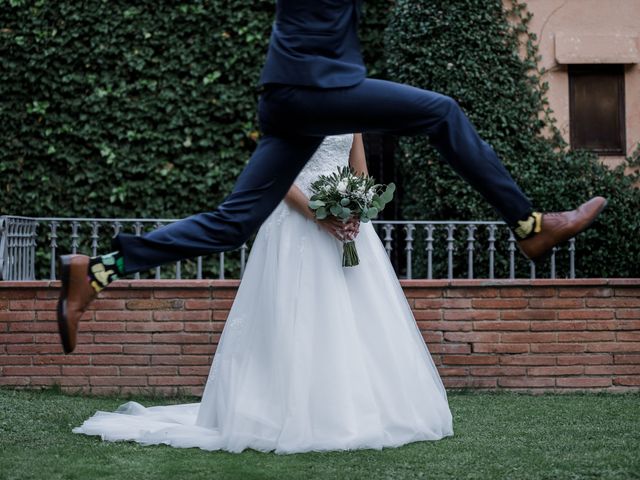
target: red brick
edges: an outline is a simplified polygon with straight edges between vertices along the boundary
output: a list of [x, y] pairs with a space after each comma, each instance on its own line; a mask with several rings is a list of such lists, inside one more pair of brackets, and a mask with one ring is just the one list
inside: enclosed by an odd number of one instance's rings
[[6, 334], [0, 334], [0, 344], [4, 343], [8, 344], [33, 343], [34, 339], [34, 335], [29, 334], [17, 333], [10, 333]]
[[474, 376], [520, 376], [525, 375], [526, 371], [525, 367], [511, 367], [500, 366], [496, 367], [474, 367], [470, 368], [470, 374]]
[[527, 368], [527, 374], [533, 376], [547, 376], [574, 375], [578, 375], [584, 373], [584, 366], [578, 365], [571, 366], [541, 366], [531, 367]]
[[618, 354], [614, 355], [614, 363], [619, 364], [640, 364], [640, 355]]
[[212, 312], [208, 310], [203, 311], [199, 310], [195, 310], [191, 311], [153, 311], [153, 319], [157, 321], [209, 321], [212, 317]]
[[123, 310], [121, 311], [101, 311], [95, 312], [95, 321], [124, 321], [128, 322], [133, 321], [151, 321], [152, 317], [152, 311], [129, 311]]
[[54, 311], [44, 311], [40, 310], [42, 311], [37, 311], [35, 312], [36, 320], [37, 322], [44, 321], [57, 321], [57, 313]]
[[469, 373], [468, 368], [458, 367], [447, 367], [441, 366], [437, 368], [440, 376], [467, 376]]
[[504, 311], [500, 312], [500, 318], [505, 321], [516, 320], [552, 320], [556, 319], [556, 310], [514, 310], [512, 311]]
[[500, 337], [500, 341], [504, 343], [538, 343], [555, 342], [558, 334], [554, 333], [548, 333], [529, 332], [525, 333], [502, 333]]
[[54, 332], [58, 332], [58, 328], [57, 323], [51, 322], [12, 322], [8, 324], [10, 332], [28, 332], [39, 333]]
[[178, 366], [162, 366], [156, 365], [154, 366], [120, 366], [120, 375], [129, 376], [138, 376], [161, 375], [178, 375]]
[[106, 299], [98, 298], [92, 302], [89, 306], [89, 310], [125, 310], [125, 301], [117, 299]]
[[[184, 301], [176, 299], [171, 300], [149, 299], [141, 299], [139, 300], [135, 299], [126, 301], [126, 308], [130, 310], [178, 310], [184, 308]], [[122, 308], [124, 310], [124, 304]]]
[[592, 343], [586, 344], [586, 351], [591, 352], [624, 352], [635, 353], [640, 352], [640, 343], [636, 342], [611, 342], [607, 343]]
[[592, 375], [640, 375], [640, 365], [598, 365], [594, 366], [585, 366], [585, 374]]
[[119, 353], [123, 351], [122, 345], [116, 344], [99, 345], [93, 344], [82, 344], [77, 346], [74, 352], [75, 353], [102, 354]]
[[562, 355], [557, 357], [557, 361], [558, 365], [588, 365], [607, 364], [611, 364], [613, 360], [612, 355], [606, 354], [583, 354], [581, 355]]
[[620, 320], [605, 320], [599, 321], [590, 321], [586, 323], [586, 330], [594, 331], [611, 330], [618, 330], [620, 325]]
[[[616, 317], [622, 319], [640, 320], [640, 309], [620, 309], [616, 310]], [[2, 312], [0, 312], [0, 321], [2, 318]]]
[[149, 365], [150, 359], [149, 355], [94, 355], [92, 358], [92, 363], [95, 365]]
[[31, 299], [25, 300], [9, 300], [9, 310], [25, 310], [30, 311], [35, 310], [35, 298]]
[[525, 353], [529, 352], [529, 345], [524, 343], [515, 344], [501, 343], [474, 343], [473, 346], [473, 353]]
[[90, 332], [124, 332], [126, 324], [125, 322], [87, 322], [82, 325], [83, 330]]
[[596, 331], [584, 332], [577, 331], [575, 332], [562, 332], [558, 333], [558, 342], [586, 342], [607, 341], [611, 341], [615, 340], [615, 333], [606, 331]]
[[216, 348], [216, 344], [210, 344], [202, 345], [204, 344], [196, 345], [191, 345], [185, 344], [181, 346], [181, 350], [183, 354], [194, 354], [213, 355]]
[[584, 330], [586, 326], [586, 322], [582, 321], [531, 321], [531, 331], [563, 331]]
[[8, 304], [9, 304], [8, 300], [0, 300], [0, 310], [7, 310], [8, 308]]
[[498, 342], [500, 339], [500, 334], [492, 332], [444, 332], [444, 338], [446, 341], [457, 342]]
[[558, 320], [605, 320], [614, 318], [614, 310], [605, 310], [583, 309], [578, 310], [562, 310], [558, 311]]
[[640, 297], [640, 288], [617, 288], [615, 291], [615, 296], [626, 297], [624, 296], [637, 297], [635, 298]]
[[537, 308], [544, 309], [560, 309], [579, 308], [584, 307], [584, 300], [582, 299], [562, 298], [564, 299], [554, 298], [531, 298], [529, 301], [530, 308], [537, 309]]
[[[613, 378], [613, 381], [614, 385], [635, 386], [640, 386], [640, 377], [636, 376], [631, 376], [629, 377], [617, 377]], [[0, 378], [0, 383], [2, 379], [3, 378]]]
[[437, 321], [418, 321], [417, 323], [419, 330], [444, 331], [471, 331], [472, 327], [471, 323], [467, 322], [459, 322]]
[[234, 289], [221, 290], [213, 288], [211, 296], [213, 298], [219, 299], [226, 298], [234, 299], [236, 295], [236, 290]]
[[152, 355], [151, 365], [175, 365], [179, 366], [184, 365], [206, 365], [210, 363], [209, 358], [204, 355]]
[[415, 288], [406, 286], [407, 280], [401, 280], [401, 284], [403, 287], [403, 291], [407, 299], [424, 298], [441, 298], [444, 293], [442, 289], [436, 289], [430, 290], [420, 287]]
[[[418, 310], [413, 312], [414, 318], [421, 321], [424, 320], [440, 320], [442, 315], [441, 310]], [[216, 311], [213, 315], [213, 319], [218, 320], [220, 313]], [[226, 320], [228, 313], [227, 311], [219, 311], [224, 313], [224, 317], [220, 320]]]
[[627, 342], [628, 341], [640, 341], [640, 331], [635, 331], [637, 332], [617, 332], [616, 335], [616, 339], [619, 341]]
[[559, 289], [558, 296], [561, 297], [610, 297], [613, 295], [613, 291], [611, 288], [603, 287], [581, 288], [577, 288], [565, 287]]
[[126, 328], [127, 332], [173, 332], [182, 331], [184, 328], [184, 323], [180, 322], [135, 322], [137, 323], [126, 324]]
[[640, 330], [640, 319], [638, 320], [617, 320], [619, 330]]
[[610, 298], [603, 298], [587, 299], [585, 304], [589, 307], [602, 308], [627, 308], [640, 307], [640, 298], [636, 297], [614, 297]]
[[208, 287], [206, 288], [196, 288], [174, 289], [154, 289], [153, 294], [154, 298], [161, 299], [179, 299], [183, 300], [197, 298], [210, 298], [211, 293]]
[[498, 320], [499, 316], [499, 312], [490, 310], [444, 310], [443, 313], [444, 320], [455, 321], [481, 320], [485, 320], [489, 321], [494, 320]]
[[430, 343], [438, 343], [442, 342], [443, 338], [443, 333], [441, 332], [422, 332], [422, 336], [425, 342]]
[[[226, 321], [229, 314], [229, 312], [225, 310], [216, 310], [210, 312], [212, 320], [217, 321]], [[425, 316], [419, 315], [420, 311], [414, 311], [414, 315], [417, 320], [419, 318], [424, 320]], [[438, 314], [436, 318], [440, 318], [439, 316], [439, 312], [434, 312]], [[431, 319], [435, 317], [430, 316], [426, 319]]]
[[555, 343], [542, 343], [538, 344], [534, 342], [531, 346], [531, 353], [565, 353], [584, 352], [586, 349], [586, 344]]
[[613, 381], [609, 378], [595, 377], [569, 377], [563, 378], [561, 377], [556, 379], [557, 386], [562, 387], [591, 388], [589, 387], [607, 387], [611, 385]]
[[180, 345], [137, 345], [134, 344], [130, 345], [123, 345], [123, 352], [126, 354], [150, 354], [154, 355], [175, 354], [179, 354], [181, 350]]
[[500, 296], [505, 298], [522, 297], [556, 297], [556, 290], [553, 288], [534, 288], [530, 287], [526, 288], [518, 287], [508, 287], [500, 289]]
[[511, 356], [504, 356], [500, 357], [500, 364], [505, 365], [554, 365], [556, 361], [556, 357], [552, 356], [534, 355], [515, 355]]
[[116, 376], [118, 373], [118, 367], [114, 366], [96, 366], [86, 365], [82, 366], [62, 366], [62, 376], [91, 376], [95, 375]]
[[152, 334], [144, 333], [112, 333], [96, 333], [94, 341], [97, 343], [114, 343], [118, 344], [125, 343], [149, 343], [152, 338]]
[[204, 366], [183, 366], [179, 367], [179, 375], [195, 375], [206, 376], [209, 374], [211, 367], [208, 365]]
[[17, 299], [30, 299], [36, 297], [36, 289], [26, 289], [22, 290], [5, 288], [0, 288], [0, 299], [14, 300]]
[[551, 387], [555, 386], [555, 378], [529, 377], [502, 377], [498, 379], [498, 385], [502, 387], [515, 388], [528, 388]]
[[38, 354], [57, 353], [61, 353], [62, 349], [60, 345], [44, 345], [22, 344], [18, 344], [14, 345], [7, 345], [7, 354]]
[[110, 377], [111, 376], [95, 376], [89, 377], [89, 382], [91, 385], [102, 386], [142, 386], [147, 385], [147, 377], [143, 376], [124, 376], [123, 375]]
[[64, 355], [60, 354], [58, 355], [42, 355], [34, 356], [33, 361], [34, 365], [84, 365], [89, 364], [89, 355], [80, 355], [76, 354], [72, 355]]
[[203, 334], [176, 332], [178, 333], [153, 333], [153, 343], [158, 343], [181, 344], [186, 343], [190, 344], [203, 343], [211, 343], [210, 334], [201, 333]]
[[29, 355], [2, 355], [0, 358], [0, 366], [11, 365], [31, 365], [32, 361], [32, 357]]
[[499, 299], [473, 299], [472, 304], [473, 308], [486, 309], [517, 309], [526, 308], [529, 300], [516, 298], [512, 299], [505, 299], [501, 298]]
[[33, 386], [51, 386], [59, 384], [62, 377], [40, 376], [30, 376], [30, 384]]
[[455, 309], [453, 308], [462, 309], [471, 308], [472, 304], [471, 299], [460, 299], [462, 298], [450, 299], [447, 298], [443, 299], [416, 299], [414, 303], [416, 309], [435, 309], [439, 308], [448, 309]]
[[58, 301], [57, 300], [36, 300], [35, 305], [35, 310], [48, 311], [54, 311], [56, 310]]
[[140, 299], [150, 299], [152, 296], [152, 290], [134, 289], [127, 289], [115, 288], [114, 289], [112, 285], [110, 288], [106, 289], [100, 293], [100, 297], [106, 299], [127, 299], [131, 298]]
[[220, 333], [222, 330], [220, 329], [216, 330], [216, 326], [220, 323], [206, 322], [186, 322], [183, 324], [185, 332], [209, 332], [211, 333], [216, 332]]
[[498, 297], [499, 291], [497, 288], [492, 288], [488, 287], [486, 288], [454, 288], [448, 289], [444, 291], [445, 296], [449, 298], [493, 298]]
[[470, 345], [465, 343], [466, 344], [435, 344], [428, 347], [428, 349], [431, 353], [450, 354], [460, 354], [471, 353], [471, 349]]
[[530, 323], [527, 321], [478, 321], [473, 323], [473, 330], [480, 330], [507, 331], [515, 330], [516, 331], [529, 330]]
[[181, 376], [177, 377], [167, 376], [159, 376], [157, 377], [148, 377], [148, 381], [149, 385], [176, 385], [180, 386], [187, 385], [203, 385], [206, 379], [201, 376]]
[[480, 377], [476, 378], [472, 377], [445, 377], [443, 380], [444, 385], [447, 389], [466, 388], [476, 388], [495, 389], [497, 382], [496, 378], [486, 377]]
[[498, 357], [494, 355], [448, 355], [443, 357], [443, 364], [458, 365], [493, 365], [498, 363]]
[[11, 311], [0, 311], [0, 321], [5, 322], [16, 322], [33, 321], [35, 318], [35, 312]]
[[21, 375], [32, 376], [39, 375], [43, 376], [47, 376], [54, 375], [52, 376], [60, 375], [61, 371], [61, 366], [54, 366], [48, 365], [46, 366], [8, 366], [4, 367], [3, 374], [7, 376], [17, 376]]
[[30, 384], [30, 377], [19, 376], [17, 377], [9, 377], [1, 374], [0, 379], [0, 386], [25, 386]]

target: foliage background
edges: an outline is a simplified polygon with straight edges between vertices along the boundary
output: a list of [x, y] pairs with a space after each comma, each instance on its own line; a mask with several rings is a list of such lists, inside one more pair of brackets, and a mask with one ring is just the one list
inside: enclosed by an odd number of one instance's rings
[[[141, 217], [172, 218], [210, 209], [224, 198], [255, 147], [258, 136], [255, 112], [258, 94], [255, 86], [266, 51], [274, 10], [274, 1], [194, 0], [179, 2], [88, 0], [84, 1], [0, 0], [0, 213], [34, 216]], [[638, 230], [638, 193], [621, 171], [609, 172], [588, 155], [569, 153], [556, 136], [542, 141], [538, 135], [549, 121], [537, 114], [547, 108], [535, 63], [534, 37], [526, 34], [527, 14], [517, 2], [511, 16], [517, 28], [510, 27], [499, 0], [451, 0], [443, 10], [440, 2], [372, 0], [366, 2], [361, 35], [370, 74], [441, 91], [456, 98], [537, 204], [544, 209], [566, 208], [592, 193], [606, 194], [612, 199], [607, 217], [583, 238], [592, 251], [580, 274], [594, 276], [638, 276], [640, 255], [634, 232]], [[441, 168], [438, 158], [423, 139], [403, 140], [397, 160], [407, 172], [419, 171], [425, 175], [405, 175], [403, 207], [404, 218], [489, 219], [494, 213], [447, 168]], [[528, 44], [526, 61], [517, 56], [518, 38]]]

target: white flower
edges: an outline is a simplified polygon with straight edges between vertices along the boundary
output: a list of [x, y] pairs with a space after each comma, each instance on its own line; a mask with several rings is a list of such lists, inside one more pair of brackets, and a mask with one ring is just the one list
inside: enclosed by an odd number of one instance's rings
[[369, 190], [366, 195], [366, 198], [368, 202], [371, 202], [374, 194], [373, 190]]
[[337, 188], [338, 192], [342, 193], [346, 193], [348, 184], [346, 180], [344, 179], [338, 183]]

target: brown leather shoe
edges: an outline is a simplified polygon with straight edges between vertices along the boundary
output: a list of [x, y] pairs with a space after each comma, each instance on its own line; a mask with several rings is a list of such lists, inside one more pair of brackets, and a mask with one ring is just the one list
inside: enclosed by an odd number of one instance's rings
[[98, 295], [89, 282], [88, 275], [89, 257], [85, 255], [63, 255], [59, 259], [62, 286], [57, 308], [57, 314], [59, 330], [64, 352], [68, 354], [75, 349], [79, 322], [84, 312], [92, 300]]
[[591, 199], [574, 210], [563, 212], [542, 214], [541, 227], [541, 231], [535, 234], [531, 237], [517, 242], [520, 249], [525, 256], [532, 260], [540, 259], [550, 252], [553, 247], [570, 239], [590, 226], [595, 219], [607, 205], [606, 199], [598, 196]]

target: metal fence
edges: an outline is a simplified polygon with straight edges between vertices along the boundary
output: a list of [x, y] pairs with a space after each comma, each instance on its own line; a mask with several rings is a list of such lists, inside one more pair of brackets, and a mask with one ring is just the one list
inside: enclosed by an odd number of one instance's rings
[[[519, 254], [514, 236], [503, 222], [475, 221], [389, 221], [382, 220], [372, 222], [399, 277], [435, 279], [473, 278], [576, 278], [576, 240], [571, 238], [567, 247], [554, 250], [547, 262], [537, 266]], [[82, 253], [94, 255], [108, 251], [111, 238], [121, 232], [130, 232], [139, 235], [172, 222], [177, 219], [137, 219], [24, 217], [4, 216], [0, 218], [0, 280], [15, 280], [56, 279], [56, 256], [62, 253]], [[250, 242], [235, 251], [211, 255], [156, 268], [149, 272], [136, 274], [135, 278], [237, 278], [241, 278], [245, 269]]]

